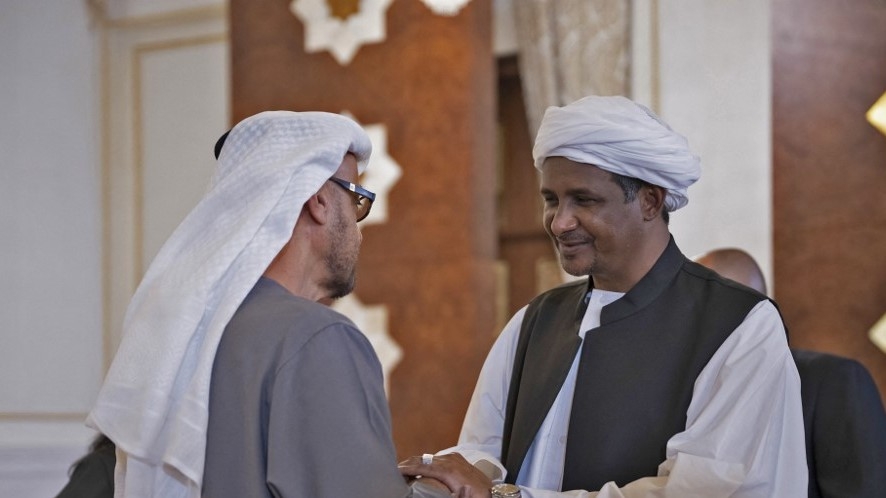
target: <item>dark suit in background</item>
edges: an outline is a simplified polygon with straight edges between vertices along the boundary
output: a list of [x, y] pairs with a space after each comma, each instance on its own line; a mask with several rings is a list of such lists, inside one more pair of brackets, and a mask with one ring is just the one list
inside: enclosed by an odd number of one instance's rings
[[886, 414], [875, 383], [865, 367], [855, 360], [824, 353], [791, 349], [800, 375], [807, 446], [807, 461], [809, 469], [809, 498], [886, 498]]

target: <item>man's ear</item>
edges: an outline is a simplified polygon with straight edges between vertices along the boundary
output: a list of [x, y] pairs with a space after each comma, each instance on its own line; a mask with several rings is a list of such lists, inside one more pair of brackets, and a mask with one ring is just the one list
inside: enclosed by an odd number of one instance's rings
[[644, 220], [648, 221], [661, 217], [661, 212], [664, 208], [664, 203], [666, 196], [666, 190], [661, 187], [647, 184], [641, 187], [640, 192], [640, 202]]
[[331, 200], [323, 187], [322, 189], [310, 197], [305, 203], [303, 211], [314, 220], [315, 223], [322, 226], [328, 222], [331, 207]]

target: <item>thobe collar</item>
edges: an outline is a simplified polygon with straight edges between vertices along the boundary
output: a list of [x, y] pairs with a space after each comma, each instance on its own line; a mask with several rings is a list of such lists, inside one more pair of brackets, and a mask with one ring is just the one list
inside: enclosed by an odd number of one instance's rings
[[[673, 237], [670, 235], [668, 244], [663, 252], [651, 269], [621, 298], [603, 307], [600, 319], [601, 326], [627, 317], [643, 309], [657, 298], [664, 290], [669, 282], [676, 276], [686, 259], [677, 246]], [[588, 291], [593, 290], [593, 278], [588, 278]]]

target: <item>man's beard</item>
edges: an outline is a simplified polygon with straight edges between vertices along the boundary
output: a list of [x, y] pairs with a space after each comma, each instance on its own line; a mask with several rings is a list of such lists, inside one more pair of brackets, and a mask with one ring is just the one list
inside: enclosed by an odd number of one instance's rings
[[585, 277], [594, 274], [597, 267], [597, 261], [595, 259], [590, 262], [586, 262], [583, 264], [568, 260], [558, 253], [558, 262], [563, 272], [574, 277]]
[[597, 262], [596, 258], [588, 262], [581, 264], [575, 261], [576, 257], [571, 259], [563, 256], [560, 250], [558, 243], [555, 241], [553, 245], [558, 259], [558, 262], [563, 272], [574, 277], [582, 277], [589, 276], [594, 273]]
[[358, 247], [346, 236], [350, 227], [340, 214], [330, 228], [331, 245], [324, 259], [327, 267], [328, 277], [323, 283], [324, 287], [329, 291], [331, 299], [338, 299], [351, 293], [354, 289], [356, 278], [356, 264]]

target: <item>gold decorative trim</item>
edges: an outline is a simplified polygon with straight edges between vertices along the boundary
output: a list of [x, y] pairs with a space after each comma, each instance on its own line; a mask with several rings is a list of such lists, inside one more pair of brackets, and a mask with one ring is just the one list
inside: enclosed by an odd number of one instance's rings
[[868, 122], [886, 136], [886, 92], [884, 92], [866, 113], [866, 118]]

